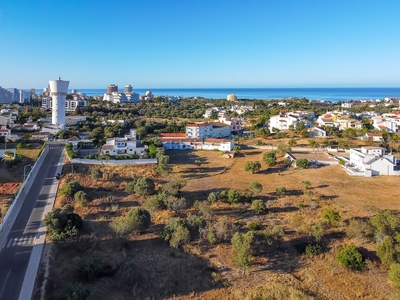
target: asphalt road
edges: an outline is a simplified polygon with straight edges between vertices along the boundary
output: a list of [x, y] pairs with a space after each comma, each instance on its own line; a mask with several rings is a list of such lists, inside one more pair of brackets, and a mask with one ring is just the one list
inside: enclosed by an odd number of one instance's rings
[[18, 300], [25, 274], [35, 241], [39, 237], [37, 233], [43, 218], [43, 212], [47, 202], [51, 186], [55, 184], [56, 180], [55, 178], [57, 167], [64, 145], [53, 143], [47, 146], [50, 148], [39, 169], [36, 177], [32, 178], [33, 182], [19, 213], [14, 222], [7, 237], [5, 246], [0, 253], [0, 300]]

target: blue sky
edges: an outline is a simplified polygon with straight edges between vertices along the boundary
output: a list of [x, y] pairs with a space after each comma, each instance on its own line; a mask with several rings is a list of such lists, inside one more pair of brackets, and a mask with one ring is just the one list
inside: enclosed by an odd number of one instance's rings
[[400, 87], [400, 17], [400, 0], [373, 1], [365, 0], [228, 0], [133, 0], [100, 1], [96, 0], [0, 0], [0, 87], [41, 88], [60, 75], [63, 79], [71, 81], [70, 88], [104, 88], [112, 82], [121, 86], [129, 83], [135, 88], [245, 87]]

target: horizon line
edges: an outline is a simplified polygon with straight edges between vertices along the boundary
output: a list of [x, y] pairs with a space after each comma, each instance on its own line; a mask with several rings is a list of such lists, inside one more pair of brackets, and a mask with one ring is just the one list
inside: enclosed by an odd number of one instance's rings
[[[205, 89], [381, 89], [400, 88], [400, 86], [384, 86], [370, 87], [354, 86], [352, 87], [184, 87], [186, 88], [178, 87], [131, 87], [134, 89], [146, 89], [150, 90], [155, 89], [155, 90], [160, 89], [178, 89], [182, 90]], [[107, 87], [91, 87], [89, 88], [85, 87], [82, 87], [78, 88], [68, 88], [69, 90], [74, 89], [78, 90], [81, 89], [102, 89], [107, 90]], [[45, 89], [43, 88], [33, 88], [36, 89]], [[120, 88], [118, 89], [122, 89], [124, 88]]]

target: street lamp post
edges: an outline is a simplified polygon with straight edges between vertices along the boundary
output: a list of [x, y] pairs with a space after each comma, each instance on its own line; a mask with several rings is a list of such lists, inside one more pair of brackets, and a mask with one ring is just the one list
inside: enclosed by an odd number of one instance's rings
[[31, 167], [30, 163], [29, 165], [24, 166], [24, 180], [22, 181], [25, 181], [26, 177], [26, 167]]

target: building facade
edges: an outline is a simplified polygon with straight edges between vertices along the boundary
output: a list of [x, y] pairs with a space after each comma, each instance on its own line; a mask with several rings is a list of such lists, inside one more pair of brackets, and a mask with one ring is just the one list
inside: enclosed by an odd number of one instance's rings
[[211, 135], [212, 129], [212, 125], [211, 125], [207, 123], [196, 123], [192, 124], [187, 124], [186, 127], [186, 137], [189, 138], [203, 138], [210, 137]]
[[118, 86], [114, 84], [111, 84], [107, 86], [107, 92], [105, 93], [110, 94], [114, 92], [118, 92]]
[[0, 85], [0, 104], [5, 104], [14, 102], [13, 101], [13, 96], [10, 92], [5, 89], [3, 89]]
[[237, 101], [237, 96], [234, 94], [228, 94], [226, 99], [229, 101]]

